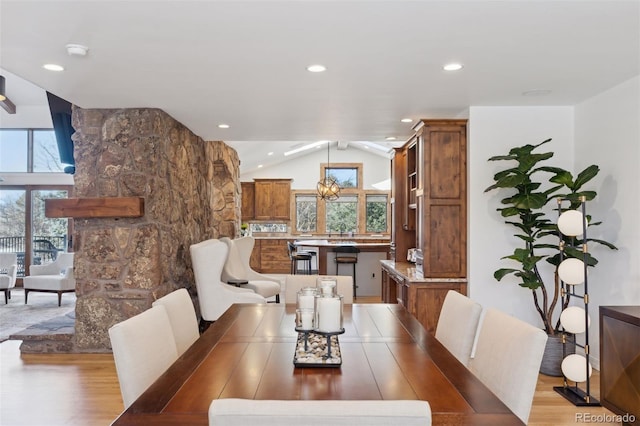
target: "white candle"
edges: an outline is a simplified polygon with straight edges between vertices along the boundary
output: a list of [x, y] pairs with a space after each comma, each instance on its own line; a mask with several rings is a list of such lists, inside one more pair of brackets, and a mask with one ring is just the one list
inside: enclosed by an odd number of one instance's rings
[[313, 318], [314, 314], [313, 309], [309, 310], [305, 310], [301, 311], [301, 325], [303, 330], [311, 330], [313, 327]]
[[298, 309], [310, 309], [312, 312], [314, 309], [314, 297], [312, 294], [306, 295], [307, 294], [303, 295], [299, 295], [298, 299], [299, 303]]
[[335, 332], [340, 330], [340, 320], [341, 314], [340, 310], [341, 304], [339, 298], [319, 298], [318, 303], [318, 316], [319, 318], [318, 331], [327, 332]]

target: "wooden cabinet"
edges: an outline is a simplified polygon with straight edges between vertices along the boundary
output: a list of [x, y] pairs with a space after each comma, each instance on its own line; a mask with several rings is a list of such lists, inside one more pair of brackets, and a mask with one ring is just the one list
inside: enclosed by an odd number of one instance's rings
[[415, 266], [409, 263], [384, 260], [380, 262], [382, 267], [382, 291], [383, 303], [398, 303], [404, 306], [429, 332], [434, 333], [446, 295], [449, 290], [455, 290], [466, 296], [467, 290], [467, 283], [465, 278], [420, 278], [416, 275]]
[[290, 206], [291, 184], [291, 179], [254, 179], [255, 183], [255, 219], [260, 220], [290, 220]]
[[467, 150], [466, 135], [466, 120], [424, 120], [414, 127], [418, 138], [419, 159], [422, 167], [418, 167], [417, 239], [424, 256], [423, 273], [425, 277], [466, 277], [467, 273], [466, 239], [467, 235], [467, 227], [466, 154]]
[[242, 197], [241, 198], [241, 218], [242, 222], [246, 222], [255, 218], [255, 184], [252, 182], [241, 182]]
[[391, 228], [392, 259], [398, 261], [405, 261], [408, 249], [416, 247], [416, 235], [415, 231], [416, 215], [416, 208], [409, 208], [409, 196], [410, 190], [408, 189], [409, 177], [407, 161], [409, 153], [408, 147], [403, 148], [398, 148], [391, 163], [391, 174], [394, 184], [392, 185]]
[[[620, 415], [627, 415], [627, 420], [622, 420], [627, 424], [640, 425], [640, 306], [600, 306], [600, 313], [600, 401], [603, 406]], [[634, 416], [634, 420], [629, 419]]]
[[283, 239], [262, 239], [255, 242], [258, 243], [254, 248], [254, 253], [259, 249], [259, 254], [254, 259], [254, 263], [259, 257], [259, 267], [254, 267], [254, 270], [261, 273], [286, 274], [290, 272], [290, 262], [287, 247], [287, 240]]

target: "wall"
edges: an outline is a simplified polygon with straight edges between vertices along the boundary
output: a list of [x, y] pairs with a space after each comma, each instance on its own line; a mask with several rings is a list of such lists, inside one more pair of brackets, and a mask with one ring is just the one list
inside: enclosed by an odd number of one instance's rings
[[[531, 292], [518, 286], [512, 277], [505, 277], [498, 283], [493, 277], [493, 271], [503, 267], [509, 267], [509, 261], [500, 258], [512, 253], [517, 244], [513, 235], [516, 228], [505, 224], [496, 208], [500, 207], [500, 200], [506, 196], [506, 191], [492, 191], [484, 194], [484, 189], [493, 184], [493, 175], [505, 166], [506, 162], [487, 162], [489, 157], [505, 154], [513, 147], [528, 144], [537, 144], [548, 138], [554, 139], [539, 152], [553, 151], [556, 155], [547, 163], [572, 170], [573, 166], [574, 137], [573, 128], [573, 107], [471, 107], [469, 121], [469, 155], [468, 159], [469, 237], [468, 243], [469, 257], [469, 294], [485, 307], [494, 307], [537, 326], [541, 327], [542, 323], [534, 307]], [[548, 274], [546, 281], [552, 278]]]
[[[323, 149], [315, 150], [306, 155], [297, 157], [279, 164], [250, 173], [244, 173], [240, 176], [242, 181], [249, 182], [256, 178], [289, 178], [293, 176], [292, 189], [315, 189], [320, 176], [320, 163], [327, 163], [327, 156], [326, 145]], [[390, 159], [357, 148], [349, 147], [345, 150], [339, 150], [332, 144], [330, 152], [330, 163], [364, 163], [363, 189], [376, 189], [371, 186], [390, 177]]]
[[188, 246], [206, 239], [237, 235], [240, 213], [239, 162], [236, 152], [221, 142], [205, 142], [161, 110], [152, 109], [85, 110], [74, 108], [73, 117], [76, 167], [75, 182], [75, 197], [81, 197], [144, 196], [145, 210], [142, 218], [88, 219], [75, 219], [73, 238], [77, 299], [75, 345], [78, 351], [108, 351], [110, 347], [107, 331], [110, 326], [149, 308], [153, 300], [177, 288], [186, 287], [195, 299], [196, 293]]
[[640, 114], [640, 75], [584, 102], [575, 107], [575, 160], [577, 170], [592, 164], [598, 164], [602, 170], [594, 180], [594, 188], [598, 193], [598, 197], [587, 205], [587, 213], [604, 223], [600, 226], [589, 228], [589, 237], [603, 239], [616, 245], [619, 250], [615, 252], [596, 244], [589, 245], [590, 252], [599, 260], [599, 264], [589, 272], [589, 281], [591, 328], [590, 334], [592, 353], [599, 360], [599, 331], [598, 310], [600, 305], [640, 305], [640, 223], [637, 216], [640, 211]]

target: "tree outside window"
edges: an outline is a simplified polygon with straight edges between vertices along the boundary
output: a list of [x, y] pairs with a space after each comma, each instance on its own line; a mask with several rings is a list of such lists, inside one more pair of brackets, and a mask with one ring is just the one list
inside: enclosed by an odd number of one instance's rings
[[366, 195], [366, 232], [371, 233], [381, 233], [387, 231], [387, 195]]
[[317, 197], [309, 195], [295, 195], [296, 217], [296, 228], [298, 232], [317, 232]]
[[334, 201], [326, 202], [326, 233], [343, 233], [352, 232], [356, 233], [358, 228], [357, 212], [358, 208], [358, 199], [357, 195], [345, 195]]

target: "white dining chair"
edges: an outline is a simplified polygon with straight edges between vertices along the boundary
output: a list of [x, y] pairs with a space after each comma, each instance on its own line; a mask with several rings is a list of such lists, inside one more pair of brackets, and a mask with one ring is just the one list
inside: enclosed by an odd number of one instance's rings
[[480, 327], [474, 357], [470, 360], [469, 368], [508, 408], [526, 424], [528, 420], [537, 382], [540, 365], [548, 336], [543, 330], [495, 309], [488, 309]]
[[482, 310], [482, 306], [469, 298], [454, 290], [449, 290], [446, 296], [442, 306], [437, 325], [435, 336], [458, 360], [466, 366], [468, 366], [477, 330], [479, 320]]
[[229, 398], [212, 400], [208, 413], [210, 426], [245, 426], [249, 425], [272, 426], [361, 426], [431, 426], [431, 410], [428, 402], [419, 400], [258, 400]]
[[316, 287], [317, 279], [327, 277], [336, 279], [337, 283], [336, 294], [343, 295], [343, 304], [353, 304], [353, 278], [349, 275], [342, 275], [338, 276], [334, 275], [292, 275], [290, 274], [285, 276], [285, 304], [295, 304], [297, 300], [297, 292], [301, 289], [307, 287]]
[[180, 288], [158, 299], [152, 303], [152, 306], [162, 305], [166, 309], [169, 319], [178, 354], [181, 355], [200, 337], [199, 333], [198, 322], [194, 306], [188, 291], [184, 288]]
[[228, 252], [228, 245], [216, 239], [211, 239], [190, 246], [191, 257], [198, 295], [201, 317], [206, 321], [216, 321], [233, 303], [267, 303], [265, 298], [249, 289], [235, 287], [222, 282], [221, 276]]
[[168, 314], [164, 306], [158, 305], [128, 319], [112, 326], [108, 331], [111, 343], [118, 379], [125, 409], [129, 407], [178, 357], [177, 351]]

